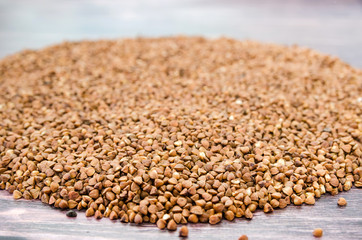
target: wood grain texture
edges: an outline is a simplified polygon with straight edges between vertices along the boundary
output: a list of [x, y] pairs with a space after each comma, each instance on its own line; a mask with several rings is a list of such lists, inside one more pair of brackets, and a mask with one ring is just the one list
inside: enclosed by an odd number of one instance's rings
[[[239, 235], [246, 234], [251, 239], [298, 239], [302, 240], [313, 239], [312, 233], [314, 228], [321, 228], [325, 231], [323, 239], [362, 239], [362, 190], [354, 188], [348, 192], [344, 192], [336, 196], [325, 195], [318, 200], [314, 206], [289, 206], [285, 209], [275, 211], [270, 215], [258, 210], [251, 221], [244, 219], [237, 219], [231, 222], [225, 220], [220, 224], [212, 226], [208, 224], [188, 224], [189, 232], [189, 239], [218, 239], [223, 240], [238, 239]], [[38, 201], [13, 200], [11, 195], [4, 191], [0, 191], [0, 239], [8, 239], [9, 235], [17, 239], [65, 239], [69, 240], [92, 239], [179, 239], [178, 232], [161, 231], [154, 225], [143, 225], [125, 224], [118, 221], [112, 221], [108, 219], [95, 220], [94, 218], [86, 218], [84, 212], [78, 212], [77, 218], [69, 218], [65, 216], [66, 211], [55, 209]], [[344, 197], [348, 203], [346, 207], [337, 207], [338, 197]]]
[[[0, 0], [0, 58], [26, 48], [36, 49], [67, 40], [110, 38], [145, 36], [158, 36], [180, 34], [214, 37], [225, 36], [241, 39], [251, 39], [282, 44], [296, 44], [313, 48], [337, 56], [356, 67], [362, 67], [362, 1], [358, 0], [338, 1], [322, 0], [317, 1], [303, 0], [284, 1], [280, 0], [268, 1], [249, 1], [245, 0], [211, 1], [200, 0], [170, 1], [159, 0], [151, 1], [104, 1], [92, 0], [86, 1]], [[362, 239], [362, 190], [354, 188], [337, 196], [324, 195], [314, 206], [291, 206], [268, 215], [258, 211], [253, 220], [238, 219], [231, 222], [224, 221], [220, 224], [213, 226], [206, 224], [189, 224], [189, 239], [236, 239], [244, 233], [251, 239], [314, 239], [312, 232], [314, 228], [321, 227], [324, 231], [324, 239]], [[118, 221], [87, 219], [82, 211], [76, 219], [67, 218], [64, 211], [56, 210], [37, 201], [14, 200], [6, 191], [0, 191], [0, 239], [159, 239], [179, 239], [178, 232], [159, 231], [154, 225], [137, 226], [130, 224], [123, 224]], [[347, 199], [348, 205], [343, 208], [337, 207], [337, 199], [342, 196]]]

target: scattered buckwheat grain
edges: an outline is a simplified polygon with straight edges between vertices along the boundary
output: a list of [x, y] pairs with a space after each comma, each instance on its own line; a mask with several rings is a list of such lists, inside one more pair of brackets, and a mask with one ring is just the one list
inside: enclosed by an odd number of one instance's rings
[[248, 240], [248, 239], [247, 235], [244, 235], [240, 236], [238, 240]]
[[316, 228], [315, 230], [314, 228], [313, 235], [314, 236], [319, 238], [320, 236], [321, 238], [323, 234], [323, 230], [320, 228]]
[[181, 237], [188, 237], [188, 231], [189, 233], [187, 226], [183, 226], [180, 228], [179, 235]]
[[342, 198], [339, 198], [338, 202], [337, 202], [339, 206], [346, 206], [347, 204], [347, 203], [346, 199], [341, 197]]

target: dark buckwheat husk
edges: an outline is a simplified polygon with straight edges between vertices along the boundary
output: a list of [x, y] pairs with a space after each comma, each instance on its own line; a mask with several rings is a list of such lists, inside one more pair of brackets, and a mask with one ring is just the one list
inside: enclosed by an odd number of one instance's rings
[[67, 210], [66, 216], [69, 217], [73, 217], [71, 218], [77, 217], [77, 213], [73, 210], [69, 210], [68, 212]]
[[312, 204], [325, 193], [336, 194], [362, 185], [361, 155], [362, 125], [362, 72], [333, 57], [323, 55], [311, 50], [295, 46], [290, 47], [221, 38], [214, 40], [199, 38], [176, 37], [151, 39], [147, 38], [100, 41], [67, 42], [37, 51], [24, 51], [0, 60], [0, 188], [12, 193], [15, 199], [38, 199], [57, 208], [84, 210], [87, 217], [118, 219], [126, 223], [152, 223], [163, 229], [176, 230], [178, 224], [195, 223], [199, 222], [217, 224], [223, 219], [245, 218], [250, 219], [258, 208], [267, 212], [293, 205]]

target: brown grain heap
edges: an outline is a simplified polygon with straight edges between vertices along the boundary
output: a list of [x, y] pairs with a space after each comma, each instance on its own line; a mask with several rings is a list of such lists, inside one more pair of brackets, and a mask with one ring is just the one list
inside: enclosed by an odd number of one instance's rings
[[334, 58], [320, 54], [308, 49], [226, 39], [208, 40], [197, 38], [177, 37], [154, 39], [131, 39], [108, 41], [65, 43], [37, 51], [25, 51], [3, 59], [0, 63], [0, 188], [12, 193], [14, 198], [37, 199], [56, 208], [85, 210], [87, 217], [119, 219], [123, 222], [154, 223], [161, 229], [176, 230], [178, 224], [203, 222], [213, 224], [242, 217], [250, 219], [258, 208], [268, 213], [291, 204], [315, 204], [315, 199], [326, 193], [336, 194], [362, 185], [362, 72]]

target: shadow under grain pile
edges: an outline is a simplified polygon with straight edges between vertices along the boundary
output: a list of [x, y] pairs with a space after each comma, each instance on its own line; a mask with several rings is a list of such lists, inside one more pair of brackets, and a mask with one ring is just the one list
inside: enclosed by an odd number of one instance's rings
[[328, 192], [332, 194], [362, 186], [362, 72], [336, 59], [307, 49], [227, 39], [208, 40], [200, 38], [175, 37], [171, 38], [65, 43], [37, 51], [25, 51], [6, 58], [0, 62], [0, 188], [13, 193], [14, 198], [38, 199], [57, 208], [85, 210], [88, 217], [119, 219], [123, 222], [154, 223], [162, 229], [176, 230], [178, 224], [205, 222], [216, 224], [224, 218], [228, 220], [243, 217], [251, 219], [255, 210], [259, 207], [268, 213], [291, 204], [315, 204], [315, 199]]

